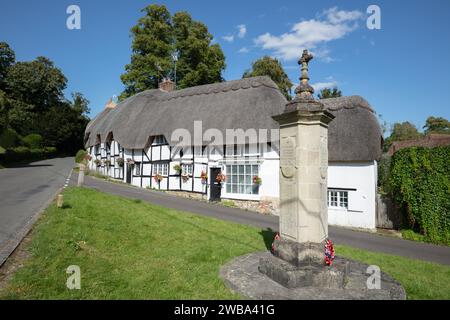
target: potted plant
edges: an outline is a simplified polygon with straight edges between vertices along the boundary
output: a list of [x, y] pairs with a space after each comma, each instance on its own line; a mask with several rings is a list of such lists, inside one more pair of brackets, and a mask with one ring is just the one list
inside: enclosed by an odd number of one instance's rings
[[257, 175], [255, 175], [252, 180], [253, 182], [253, 192], [256, 194], [260, 193], [259, 192], [259, 188], [262, 183], [262, 179]]
[[108, 159], [104, 161], [105, 165], [105, 166], [109, 167], [111, 164], [111, 160]]
[[135, 164], [135, 161], [133, 159], [129, 158], [127, 160], [127, 164], [131, 166], [132, 168]]
[[156, 174], [154, 177], [154, 181], [158, 183], [158, 186], [160, 186], [160, 182], [163, 180], [163, 176], [159, 174]]
[[94, 163], [97, 167], [101, 165], [101, 161], [102, 160], [96, 159], [95, 158]]
[[262, 184], [262, 180], [259, 176], [255, 175], [254, 177], [253, 175], [253, 184], [254, 184], [258, 186], [260, 186]]
[[182, 181], [185, 183], [189, 181], [189, 175], [185, 174], [183, 174], [182, 176], [181, 174]]
[[116, 159], [116, 161], [119, 167], [123, 167], [124, 163], [124, 159], [120, 157]]
[[206, 184], [208, 179], [208, 175], [207, 175], [206, 171], [202, 170], [200, 176], [202, 184]]
[[221, 172], [217, 175], [216, 180], [216, 181], [220, 183], [220, 184], [225, 182], [226, 180], [226, 175]]
[[177, 164], [173, 166], [173, 169], [178, 173], [176, 174], [181, 174], [182, 170], [182, 169], [181, 165]]

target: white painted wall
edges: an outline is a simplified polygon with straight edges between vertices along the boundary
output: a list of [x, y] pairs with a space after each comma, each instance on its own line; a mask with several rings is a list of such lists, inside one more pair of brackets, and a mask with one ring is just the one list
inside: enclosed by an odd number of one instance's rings
[[328, 213], [328, 221], [330, 225], [372, 229], [376, 228], [376, 197], [377, 175], [377, 163], [375, 161], [363, 163], [330, 163], [328, 170], [328, 188], [357, 189], [354, 191], [349, 191], [349, 205], [348, 209], [335, 209], [329, 208]]

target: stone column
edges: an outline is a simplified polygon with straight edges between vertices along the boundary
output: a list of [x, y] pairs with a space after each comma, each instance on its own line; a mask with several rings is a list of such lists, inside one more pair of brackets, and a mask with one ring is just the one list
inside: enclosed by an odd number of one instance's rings
[[81, 163], [79, 166], [79, 172], [77, 184], [78, 187], [82, 186], [84, 184], [85, 168], [85, 164]]
[[328, 236], [327, 180], [328, 158], [328, 125], [334, 116], [326, 110], [323, 104], [313, 98], [313, 89], [308, 83], [308, 63], [313, 57], [305, 50], [299, 62], [302, 66], [301, 82], [297, 90], [295, 99], [287, 104], [284, 113], [273, 118], [280, 124], [280, 228], [279, 226], [281, 240], [276, 241], [274, 245], [276, 256], [297, 266], [324, 263], [324, 242]]

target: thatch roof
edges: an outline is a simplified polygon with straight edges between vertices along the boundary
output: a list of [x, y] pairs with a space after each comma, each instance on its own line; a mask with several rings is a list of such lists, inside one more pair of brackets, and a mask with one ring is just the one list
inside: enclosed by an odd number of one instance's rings
[[[287, 101], [273, 81], [267, 77], [253, 77], [239, 80], [200, 86], [169, 92], [164, 92], [158, 89], [141, 92], [121, 102], [113, 109], [106, 109], [89, 123], [86, 130], [86, 147], [96, 145], [98, 135], [103, 142], [110, 132], [123, 147], [130, 149], [141, 149], [145, 147], [152, 136], [163, 135], [169, 140], [174, 130], [180, 128], [187, 129], [193, 137], [193, 122], [201, 119], [204, 133], [207, 129], [214, 128], [220, 130], [225, 138], [225, 129], [279, 129], [278, 123], [271, 117], [283, 112]], [[360, 97], [347, 97], [321, 100], [336, 117], [330, 125], [329, 138], [329, 161], [361, 161], [378, 159], [381, 153], [381, 132], [376, 118], [367, 101]], [[268, 136], [268, 141], [274, 141], [280, 138]]]

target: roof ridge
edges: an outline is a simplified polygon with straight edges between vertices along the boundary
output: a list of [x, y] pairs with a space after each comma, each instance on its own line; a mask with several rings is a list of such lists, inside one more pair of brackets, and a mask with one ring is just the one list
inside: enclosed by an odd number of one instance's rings
[[258, 76], [256, 77], [252, 77], [222, 82], [191, 87], [183, 89], [170, 92], [164, 92], [158, 97], [160, 101], [167, 101], [179, 98], [189, 97], [191, 96], [212, 94], [216, 93], [234, 91], [242, 89], [256, 88], [262, 86], [273, 89], [279, 90], [277, 85], [267, 76]]

